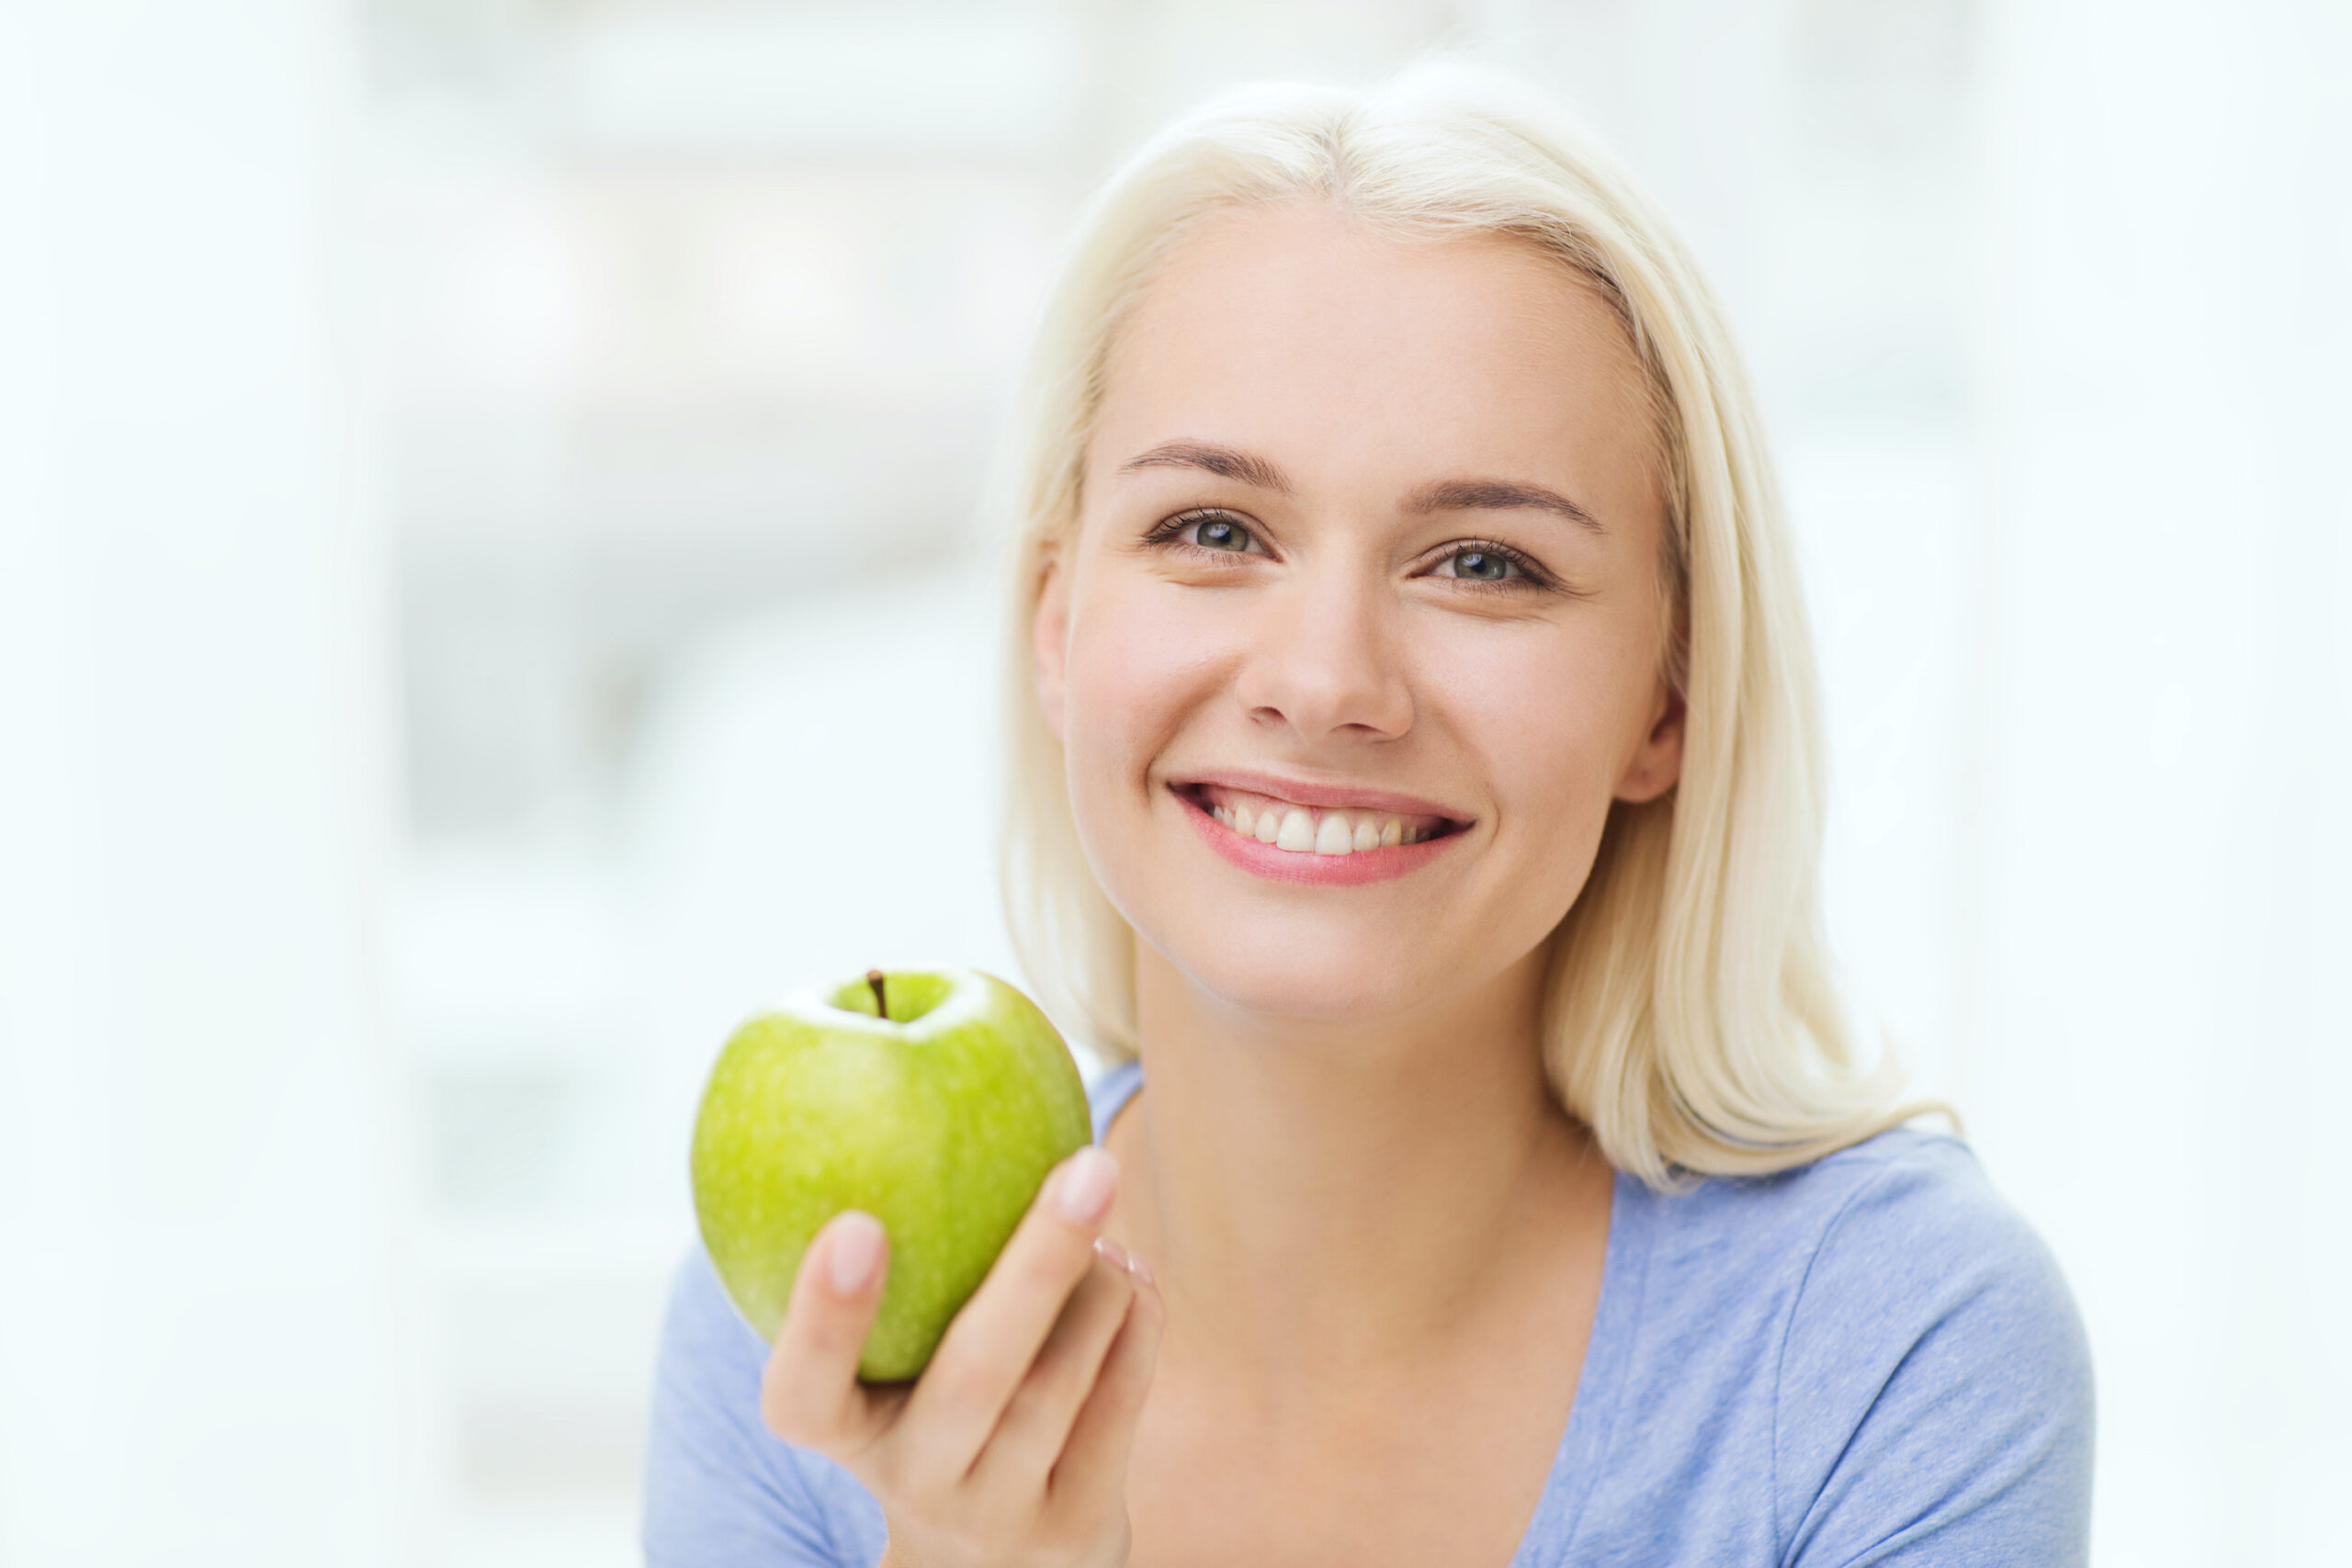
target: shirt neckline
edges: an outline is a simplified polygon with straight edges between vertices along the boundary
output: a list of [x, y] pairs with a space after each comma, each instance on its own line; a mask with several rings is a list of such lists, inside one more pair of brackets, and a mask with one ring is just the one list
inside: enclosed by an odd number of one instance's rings
[[[1613, 1177], [1610, 1225], [1600, 1292], [1572, 1407], [1544, 1487], [1509, 1568], [1538, 1568], [1538, 1549], [1565, 1562], [1583, 1507], [1609, 1450], [1638, 1329], [1651, 1242], [1649, 1195], [1637, 1180], [1620, 1171]], [[1112, 1122], [1142, 1085], [1142, 1064], [1129, 1060], [1103, 1073], [1090, 1094], [1094, 1140], [1100, 1143]]]

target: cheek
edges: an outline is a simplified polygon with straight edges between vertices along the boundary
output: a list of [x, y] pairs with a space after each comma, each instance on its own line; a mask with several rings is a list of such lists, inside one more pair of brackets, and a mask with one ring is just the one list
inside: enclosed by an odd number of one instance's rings
[[[1494, 635], [1429, 639], [1419, 651], [1428, 716], [1442, 727], [1449, 747], [1458, 750], [1495, 813], [1496, 841], [1525, 896], [1555, 914], [1566, 908], [1590, 863], [1649, 700], [1651, 679], [1637, 637], [1597, 613], [1564, 626], [1481, 628]], [[1556, 866], [1566, 886], [1557, 886], [1544, 869]]]
[[1082, 810], [1112, 795], [1147, 789], [1146, 769], [1173, 734], [1216, 694], [1232, 662], [1207, 596], [1168, 592], [1159, 585], [1107, 573], [1077, 586], [1070, 632], [1064, 712], [1065, 741], [1074, 795]]
[[1063, 709], [1066, 779], [1075, 828], [1087, 862], [1113, 907], [1141, 933], [1186, 929], [1187, 920], [1170, 914], [1164, 835], [1167, 801], [1155, 800], [1154, 763], [1168, 754], [1180, 733], [1216, 712], [1217, 694], [1230, 687], [1233, 635], [1199, 602], [1206, 596], [1169, 592], [1163, 585], [1107, 572], [1074, 598]]

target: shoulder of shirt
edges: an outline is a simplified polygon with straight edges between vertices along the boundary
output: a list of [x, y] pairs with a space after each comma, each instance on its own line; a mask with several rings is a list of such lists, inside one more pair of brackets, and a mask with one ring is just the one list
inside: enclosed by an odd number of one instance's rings
[[1778, 1287], [1766, 1289], [1782, 1336], [1823, 1336], [1850, 1357], [1871, 1343], [1896, 1359], [1923, 1335], [1962, 1333], [1973, 1339], [2068, 1362], [2084, 1359], [2079, 1317], [2056, 1260], [2028, 1220], [1996, 1190], [1968, 1146], [1948, 1135], [1899, 1127], [1785, 1173], [1761, 1178], [1719, 1178], [1657, 1202], [1675, 1253], [1711, 1273]]
[[[2024, 1215], [1999, 1193], [1966, 1145], [1946, 1135], [1897, 1128], [1776, 1179], [1724, 1185], [1752, 1188], [1749, 1201], [1778, 1195], [1794, 1210], [1781, 1231], [1773, 1383], [1776, 1519], [1792, 1525], [1806, 1515], [1865, 1425], [1875, 1422], [1914, 1471], [1934, 1470], [1954, 1491], [2033, 1455], [2064, 1457], [2087, 1442], [2093, 1400], [2089, 1349], [2079, 1313], [2054, 1257]], [[1875, 1450], [1850, 1462], [1868, 1471], [1886, 1458]]]
[[1898, 1127], [1794, 1169], [1764, 1177], [1707, 1179], [1687, 1191], [1652, 1198], [1655, 1228], [1668, 1256], [1713, 1274], [1733, 1274], [1754, 1284], [1777, 1277], [1788, 1310], [1804, 1303], [1859, 1327], [1868, 1323], [1899, 1336], [1907, 1318], [1935, 1302], [1947, 1311], [1982, 1292], [2037, 1298], [2042, 1314], [2071, 1317], [2074, 1308], [2053, 1258], [2026, 1218], [1994, 1187], [1972, 1151], [1955, 1137]]
[[1782, 1247], [1809, 1229], [1821, 1238], [1860, 1210], [1893, 1212], [1930, 1228], [2023, 1223], [1992, 1185], [1968, 1145], [1948, 1135], [1899, 1126], [1795, 1168], [1765, 1176], [1705, 1178], [1686, 1191], [1664, 1195], [1657, 1201], [1672, 1221], [1704, 1225], [1716, 1223], [1749, 1234], [1763, 1221]]
[[[1826, 1213], [1809, 1282], [1817, 1287], [1829, 1255], [1852, 1255], [1856, 1269], [1839, 1270], [1839, 1279], [1880, 1280], [1879, 1289], [1917, 1289], [1931, 1279], [1941, 1278], [1948, 1290], [1974, 1289], [1998, 1282], [2063, 1298], [2066, 1292], [2053, 1257], [2024, 1214], [1998, 1191], [1968, 1145], [1948, 1135], [1899, 1127], [1826, 1157], [1811, 1168]], [[1867, 1266], [1874, 1255], [1883, 1267]]]

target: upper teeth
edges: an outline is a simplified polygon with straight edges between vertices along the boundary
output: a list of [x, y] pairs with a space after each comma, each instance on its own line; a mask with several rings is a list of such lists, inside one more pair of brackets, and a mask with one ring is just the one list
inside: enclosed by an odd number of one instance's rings
[[1247, 803], [1211, 807], [1214, 818], [1238, 834], [1291, 852], [1333, 856], [1419, 841], [1428, 836], [1428, 831], [1407, 825], [1396, 814], [1323, 810], [1318, 817], [1311, 808], [1273, 802], [1256, 809]]

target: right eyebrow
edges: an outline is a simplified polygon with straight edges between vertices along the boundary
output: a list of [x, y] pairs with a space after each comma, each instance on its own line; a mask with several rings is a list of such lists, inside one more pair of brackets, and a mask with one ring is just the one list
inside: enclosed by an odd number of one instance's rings
[[1176, 440], [1157, 446], [1123, 463], [1118, 470], [1121, 474], [1158, 467], [1198, 468], [1243, 484], [1287, 495], [1294, 493], [1294, 488], [1277, 466], [1261, 456], [1206, 441]]

